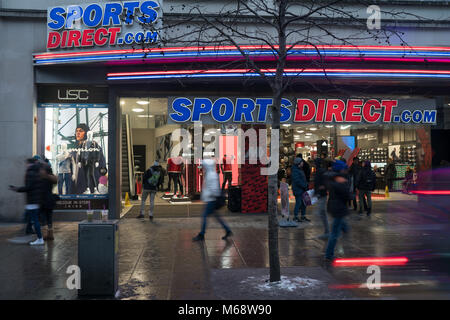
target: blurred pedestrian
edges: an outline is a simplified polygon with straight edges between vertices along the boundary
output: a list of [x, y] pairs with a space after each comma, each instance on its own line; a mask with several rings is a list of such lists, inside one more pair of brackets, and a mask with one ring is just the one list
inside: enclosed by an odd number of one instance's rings
[[154, 161], [153, 166], [146, 170], [143, 177], [143, 189], [141, 197], [141, 206], [140, 213], [136, 218], [144, 218], [145, 208], [145, 203], [148, 196], [150, 196], [150, 200], [149, 217], [150, 221], [153, 221], [154, 205], [156, 192], [158, 191], [158, 186], [161, 186], [162, 174], [161, 169], [158, 161]]
[[333, 218], [333, 221], [331, 231], [328, 242], [325, 255], [325, 262], [328, 267], [334, 258], [334, 251], [341, 231], [347, 233], [349, 228], [344, 218], [349, 214], [347, 203], [347, 201], [352, 199], [352, 195], [349, 191], [347, 172], [348, 167], [344, 161], [336, 160], [332, 165], [333, 172], [328, 175], [329, 179], [326, 180], [327, 190], [329, 191], [328, 210]]
[[359, 212], [360, 218], [362, 215], [362, 204], [366, 197], [367, 201], [367, 215], [369, 218], [371, 214], [372, 206], [371, 193], [375, 190], [376, 184], [376, 176], [373, 170], [372, 170], [370, 161], [366, 160], [356, 183], [357, 187], [359, 191], [359, 201], [360, 205], [359, 208]]
[[[53, 194], [53, 187], [57, 182], [57, 177], [53, 173], [49, 159], [45, 159], [40, 165], [40, 174], [42, 179], [43, 193], [43, 198], [42, 205], [40, 213], [43, 221], [44, 222], [42, 230], [43, 238], [45, 240], [54, 240], [53, 225], [53, 210], [56, 205], [57, 195]], [[45, 224], [47, 229], [46, 231], [44, 226]]]
[[215, 213], [215, 218], [221, 225], [225, 229], [226, 233], [221, 239], [225, 240], [232, 235], [232, 231], [216, 212], [218, 201], [222, 194], [219, 183], [219, 175], [217, 174], [215, 161], [211, 159], [205, 159], [202, 163], [202, 168], [204, 177], [203, 182], [201, 197], [202, 201], [206, 202], [202, 218], [202, 223], [201, 230], [197, 236], [193, 238], [193, 241], [200, 241], [204, 240], [204, 236], [206, 231], [207, 224], [207, 220], [208, 216]]
[[389, 191], [393, 191], [393, 181], [395, 180], [397, 172], [394, 161], [392, 158], [388, 159], [388, 163], [385, 169], [385, 181]]
[[[362, 169], [362, 167], [359, 161], [359, 157], [355, 157], [349, 169], [349, 177], [351, 186], [351, 190], [355, 196], [353, 200], [349, 201], [353, 203], [353, 208], [356, 212], [357, 208], [357, 204], [356, 195], [357, 190], [356, 183], [358, 177]], [[366, 204], [365, 207], [366, 209]]]
[[327, 163], [321, 158], [316, 158], [315, 161], [316, 172], [314, 178], [314, 194], [318, 198], [316, 206], [316, 211], [317, 215], [321, 218], [324, 228], [324, 233], [318, 237], [321, 239], [327, 239], [329, 236], [329, 225], [327, 217], [326, 207], [327, 199], [327, 192], [325, 182], [325, 177], [324, 175], [327, 171]]
[[18, 187], [10, 185], [10, 190], [18, 192], [26, 192], [26, 204], [25, 208], [27, 217], [29, 216], [34, 226], [37, 237], [35, 241], [28, 243], [31, 245], [44, 245], [44, 240], [42, 236], [41, 229], [39, 221], [39, 217], [40, 209], [42, 203], [44, 191], [42, 181], [40, 170], [41, 168], [39, 162], [35, 158], [31, 158], [26, 160], [26, 165], [27, 167], [25, 177], [25, 185], [21, 187]]
[[[308, 185], [306, 177], [304, 172], [303, 167], [306, 162], [301, 157], [297, 157], [294, 159], [294, 163], [291, 170], [292, 188], [296, 201], [294, 211], [294, 221], [299, 222], [310, 221], [306, 216], [306, 206], [303, 200], [303, 194], [308, 190]], [[301, 211], [301, 218], [298, 217], [299, 211]]]

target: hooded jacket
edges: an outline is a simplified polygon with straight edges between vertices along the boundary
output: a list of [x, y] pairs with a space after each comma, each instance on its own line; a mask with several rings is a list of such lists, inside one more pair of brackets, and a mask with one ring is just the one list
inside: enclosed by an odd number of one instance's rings
[[299, 165], [303, 160], [299, 158], [294, 159], [294, 164], [292, 167], [291, 180], [292, 178], [292, 188], [294, 195], [298, 196], [303, 194], [307, 189], [308, 184], [306, 178], [305, 174], [302, 168], [299, 167]]
[[358, 189], [361, 190], [367, 190], [371, 191], [375, 190], [376, 184], [376, 176], [371, 167], [367, 166], [366, 166], [362, 168], [362, 169], [355, 184]]
[[41, 206], [43, 202], [45, 192], [44, 188], [43, 181], [40, 175], [40, 169], [41, 167], [39, 162], [35, 162], [37, 163], [32, 164], [27, 168], [25, 176], [25, 186], [19, 187], [16, 192], [26, 192], [26, 204], [36, 204]]
[[334, 217], [341, 217], [345, 216], [349, 214], [347, 202], [353, 199], [352, 195], [349, 191], [349, 185], [348, 181], [344, 183], [336, 182], [335, 177], [339, 176], [343, 177], [347, 179], [348, 177], [339, 173], [333, 172], [327, 172], [326, 177], [327, 177], [326, 182], [327, 188], [329, 192], [328, 208], [328, 212]]
[[204, 178], [203, 183], [201, 196], [201, 200], [205, 202], [209, 202], [214, 201], [221, 195], [221, 190], [219, 184], [219, 177], [216, 171], [215, 161], [209, 159], [205, 159], [202, 164]]
[[[158, 191], [158, 186], [162, 184], [163, 175], [162, 174], [161, 167], [159, 166], [153, 165], [153, 166], [146, 170], [143, 177], [143, 188], [146, 190]], [[156, 186], [151, 185], [148, 181], [149, 178], [155, 173], [156, 173], [159, 172], [160, 174], [158, 182]]]

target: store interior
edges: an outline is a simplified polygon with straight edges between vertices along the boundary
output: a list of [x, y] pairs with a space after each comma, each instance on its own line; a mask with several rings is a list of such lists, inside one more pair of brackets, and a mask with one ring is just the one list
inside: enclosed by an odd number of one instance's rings
[[[384, 172], [389, 158], [393, 158], [397, 171], [392, 191], [402, 191], [402, 184], [408, 167], [414, 170], [423, 159], [425, 150], [420, 152], [421, 146], [417, 133], [418, 130], [430, 130], [426, 128], [413, 126], [353, 125], [312, 125], [282, 124], [280, 136], [280, 165], [286, 167], [291, 166], [296, 155], [301, 153], [304, 159], [312, 164], [315, 157], [325, 153], [328, 159], [334, 159], [339, 156], [350, 162], [356, 155], [361, 160], [369, 160], [377, 175], [377, 192], [384, 193]], [[120, 104], [122, 115], [122, 164], [121, 168], [122, 186], [122, 194], [124, 201], [128, 192], [129, 199], [137, 201], [142, 190], [142, 175], [157, 159], [163, 169], [167, 172], [170, 156], [174, 143], [170, 138], [173, 131], [181, 126], [167, 123], [167, 98], [135, 98], [120, 98]], [[180, 171], [180, 182], [183, 188], [183, 194], [173, 198], [174, 184], [169, 185], [169, 176], [165, 176], [162, 194], [167, 203], [190, 202], [197, 201], [201, 192], [202, 174], [198, 164], [189, 164], [185, 162]], [[239, 186], [241, 182], [240, 171], [241, 167], [238, 163], [239, 151], [239, 140], [235, 133], [239, 125], [226, 127], [218, 124], [205, 126], [204, 130], [213, 129], [219, 136], [219, 159], [229, 156], [232, 186]], [[220, 183], [222, 187], [225, 177], [223, 171], [219, 168]], [[188, 131], [193, 129], [188, 126], [184, 126]], [[164, 196], [167, 192], [170, 196]]]

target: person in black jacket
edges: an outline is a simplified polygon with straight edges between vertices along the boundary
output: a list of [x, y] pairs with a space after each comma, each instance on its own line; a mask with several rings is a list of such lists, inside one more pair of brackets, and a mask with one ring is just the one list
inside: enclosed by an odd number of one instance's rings
[[315, 161], [316, 172], [314, 176], [314, 193], [318, 198], [316, 206], [316, 212], [321, 218], [324, 228], [324, 234], [318, 237], [321, 239], [327, 239], [329, 236], [329, 225], [326, 212], [327, 192], [325, 182], [325, 178], [324, 174], [326, 173], [328, 168], [327, 164], [324, 159], [316, 158]]
[[152, 167], [151, 167], [144, 173], [143, 180], [143, 187], [141, 203], [141, 208], [140, 213], [136, 218], [144, 218], [145, 204], [147, 198], [150, 194], [150, 202], [149, 217], [150, 221], [153, 221], [153, 217], [154, 201], [156, 193], [158, 190], [158, 186], [160, 186], [163, 178], [161, 168], [158, 161], [155, 161]]
[[345, 220], [345, 216], [349, 214], [347, 203], [347, 201], [352, 199], [352, 195], [349, 191], [349, 186], [347, 176], [347, 171], [348, 167], [344, 161], [337, 160], [332, 164], [333, 172], [327, 173], [326, 175], [327, 179], [326, 180], [327, 190], [329, 191], [328, 210], [332, 217], [334, 218], [326, 250], [325, 258], [326, 263], [330, 263], [334, 257], [334, 250], [341, 230], [346, 233], [348, 232], [348, 227]]
[[20, 187], [10, 186], [10, 190], [18, 192], [26, 192], [26, 215], [31, 217], [31, 221], [33, 222], [36, 234], [37, 234], [37, 239], [29, 244], [32, 245], [43, 245], [44, 241], [42, 235], [39, 220], [39, 215], [40, 209], [43, 199], [43, 188], [41, 174], [41, 167], [38, 160], [34, 158], [26, 159], [27, 170], [25, 176], [25, 186]]
[[393, 181], [395, 180], [397, 172], [396, 169], [395, 164], [393, 159], [388, 159], [388, 163], [385, 170], [385, 178], [386, 186], [388, 186], [388, 190], [391, 191], [393, 190]]
[[56, 204], [56, 199], [53, 193], [53, 186], [57, 183], [57, 179], [52, 170], [51, 165], [48, 159], [45, 159], [41, 164], [42, 182], [44, 191], [41, 212], [43, 220], [47, 226], [47, 232], [43, 231], [43, 240], [54, 240], [54, 236], [53, 232], [52, 223], [53, 210]]
[[[357, 179], [362, 169], [362, 167], [359, 161], [359, 157], [355, 157], [349, 169], [349, 179], [350, 177], [352, 187], [351, 190], [355, 195], [356, 193], [356, 188], [357, 190], [356, 183]], [[357, 208], [357, 204], [356, 197], [351, 201], [353, 204], [353, 208], [356, 212]], [[366, 204], [365, 207], [366, 209]]]
[[373, 170], [372, 170], [370, 161], [365, 161], [362, 170], [359, 175], [357, 180], [356, 185], [359, 191], [359, 204], [360, 202], [359, 211], [359, 215], [362, 216], [362, 204], [367, 197], [367, 216], [370, 217], [372, 207], [371, 192], [375, 190], [376, 184], [376, 176]]
[[297, 156], [295, 157], [302, 159], [304, 163], [303, 164], [303, 168], [302, 166], [306, 179], [306, 180], [309, 185], [311, 173], [311, 167], [309, 163], [308, 162], [303, 160], [303, 158], [302, 154], [297, 154]]

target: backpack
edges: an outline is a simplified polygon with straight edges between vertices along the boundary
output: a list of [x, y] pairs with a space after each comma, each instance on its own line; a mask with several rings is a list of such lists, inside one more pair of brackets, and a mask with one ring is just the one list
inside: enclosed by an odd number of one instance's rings
[[153, 170], [151, 167], [150, 170], [151, 175], [147, 180], [148, 184], [153, 187], [157, 187], [161, 174], [160, 171], [153, 171]]

